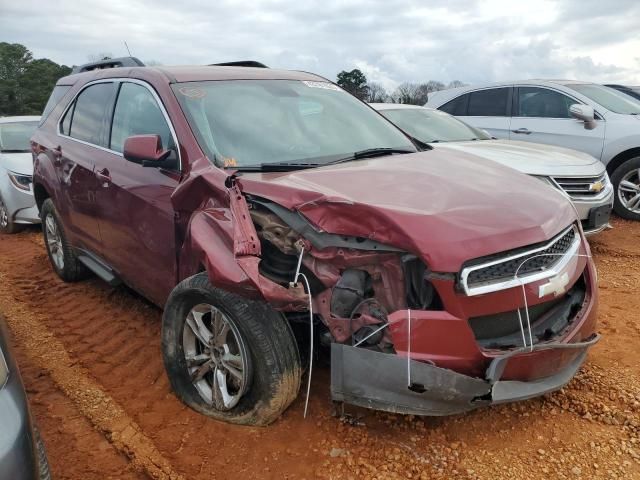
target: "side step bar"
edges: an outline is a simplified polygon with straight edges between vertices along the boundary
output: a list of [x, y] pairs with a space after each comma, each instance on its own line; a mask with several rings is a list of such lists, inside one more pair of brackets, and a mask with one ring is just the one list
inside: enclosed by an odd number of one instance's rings
[[111, 286], [116, 286], [122, 283], [121, 281], [117, 276], [112, 269], [108, 267], [88, 253], [83, 251], [78, 252], [77, 258], [82, 263], [100, 278]]

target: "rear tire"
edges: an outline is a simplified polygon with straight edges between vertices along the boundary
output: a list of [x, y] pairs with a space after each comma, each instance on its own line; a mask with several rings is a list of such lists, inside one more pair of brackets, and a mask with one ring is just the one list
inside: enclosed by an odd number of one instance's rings
[[614, 210], [617, 215], [628, 220], [640, 220], [640, 157], [635, 157], [625, 162], [614, 171], [611, 177], [611, 180], [615, 190], [614, 199]]
[[[175, 287], [167, 302], [162, 321], [162, 348], [165, 368], [174, 391], [185, 404], [200, 413], [230, 423], [246, 425], [267, 425], [276, 420], [298, 395], [302, 372], [299, 354], [293, 333], [285, 318], [265, 303], [247, 299], [211, 286], [205, 271], [189, 278]], [[223, 350], [234, 359], [233, 368], [225, 371], [224, 358]], [[225, 330], [225, 337], [215, 333]], [[193, 350], [193, 345], [199, 345], [198, 349]]]
[[58, 213], [51, 199], [49, 198], [44, 201], [40, 210], [44, 240], [50, 262], [54, 270], [59, 277], [66, 282], [72, 282], [80, 280], [87, 277], [89, 273], [88, 269], [78, 260], [66, 237], [63, 226]]
[[19, 224], [14, 223], [11, 218], [8, 208], [0, 195], [0, 232], [7, 234], [13, 234], [18, 232], [22, 230], [23, 226]]

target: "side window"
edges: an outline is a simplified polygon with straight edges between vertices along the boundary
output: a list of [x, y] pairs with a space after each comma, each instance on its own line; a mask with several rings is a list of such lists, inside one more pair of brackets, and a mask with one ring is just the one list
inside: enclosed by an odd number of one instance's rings
[[438, 109], [455, 116], [463, 116], [467, 115], [467, 108], [470, 94], [466, 94], [458, 97], [448, 102]]
[[65, 85], [56, 85], [53, 90], [45, 106], [41, 116], [40, 125], [42, 125], [50, 113], [53, 109], [60, 101], [68, 91], [72, 87]]
[[468, 109], [468, 116], [507, 116], [507, 107], [509, 95], [509, 88], [496, 88], [494, 89], [489, 89], [472, 92], [470, 94]]
[[68, 109], [62, 121], [60, 128], [60, 132], [61, 134], [69, 136], [70, 130], [71, 121], [73, 116], [73, 112], [75, 107], [75, 102], [73, 102], [73, 103]]
[[[72, 116], [70, 120], [69, 135], [73, 138], [87, 142], [96, 145], [105, 146], [106, 131], [105, 124], [105, 113], [109, 105], [111, 105], [115, 84], [111, 83], [100, 83], [90, 86], [81, 92], [79, 96], [76, 98]], [[63, 119], [63, 129], [67, 118]], [[67, 115], [68, 117], [71, 110], [70, 108]]]
[[569, 106], [578, 102], [565, 95], [555, 91], [543, 88], [533, 87], [520, 87], [518, 90], [518, 108], [515, 116], [522, 117], [562, 118], [571, 118], [569, 111]]
[[115, 108], [111, 131], [110, 148], [115, 151], [122, 152], [126, 138], [133, 135], [150, 134], [160, 135], [163, 148], [168, 149], [176, 148], [170, 129], [160, 108], [154, 97], [148, 89], [138, 84], [124, 82], [121, 86]]

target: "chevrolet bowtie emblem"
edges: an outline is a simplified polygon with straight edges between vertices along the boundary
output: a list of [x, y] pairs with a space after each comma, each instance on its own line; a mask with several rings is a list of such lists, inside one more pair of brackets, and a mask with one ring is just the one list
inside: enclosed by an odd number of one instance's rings
[[565, 292], [565, 288], [569, 282], [569, 276], [567, 272], [566, 272], [561, 275], [557, 276], [552, 279], [547, 283], [539, 287], [539, 299], [552, 293], [557, 297]]
[[597, 193], [601, 192], [604, 188], [604, 184], [602, 181], [598, 181], [591, 184], [590, 183], [589, 190], [590, 192], [594, 192]]

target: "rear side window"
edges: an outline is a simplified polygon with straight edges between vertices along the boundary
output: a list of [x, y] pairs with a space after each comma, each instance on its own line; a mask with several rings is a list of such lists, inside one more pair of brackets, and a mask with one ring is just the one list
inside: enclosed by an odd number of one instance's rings
[[45, 106], [41, 116], [40, 125], [42, 125], [55, 106], [56, 106], [68, 91], [70, 88], [70, 86], [64, 85], [58, 85], [60, 86], [55, 86]]
[[81, 92], [75, 101], [71, 108], [69, 108], [62, 123], [62, 133], [66, 134], [73, 138], [96, 145], [105, 146], [107, 133], [105, 118], [105, 113], [112, 104], [115, 88], [115, 83], [99, 83], [90, 86]]
[[116, 104], [111, 131], [110, 148], [115, 151], [122, 152], [126, 138], [133, 135], [154, 134], [161, 136], [163, 148], [168, 149], [176, 148], [166, 120], [156, 100], [149, 90], [143, 86], [133, 83], [122, 83]]
[[469, 97], [468, 112], [468, 116], [507, 116], [507, 111], [509, 92], [509, 88], [496, 88], [471, 92]]
[[438, 109], [455, 116], [465, 116], [467, 113], [467, 107], [470, 94], [466, 94], [458, 97], [448, 102]]
[[520, 87], [518, 90], [518, 108], [515, 116], [522, 117], [555, 118], [571, 118], [569, 110], [569, 106], [578, 102], [565, 95], [555, 91], [543, 88], [533, 87]]

